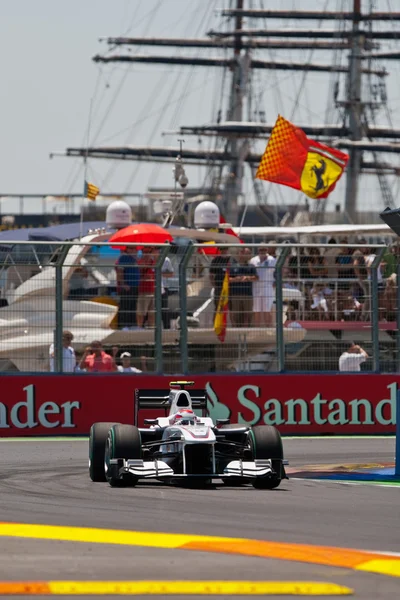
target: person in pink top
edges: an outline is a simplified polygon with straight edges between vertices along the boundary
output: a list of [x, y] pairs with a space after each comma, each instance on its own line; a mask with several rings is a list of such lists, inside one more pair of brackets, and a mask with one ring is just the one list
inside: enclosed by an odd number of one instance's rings
[[83, 355], [79, 365], [79, 368], [88, 372], [117, 372], [118, 370], [114, 358], [105, 352], [102, 347], [102, 343], [96, 340], [92, 342], [91, 346], [87, 347]]

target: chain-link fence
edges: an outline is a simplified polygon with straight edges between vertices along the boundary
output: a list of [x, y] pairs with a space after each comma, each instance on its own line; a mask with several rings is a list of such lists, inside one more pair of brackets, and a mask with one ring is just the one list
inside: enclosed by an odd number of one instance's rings
[[287, 244], [219, 246], [212, 244], [194, 244], [183, 238], [172, 245], [131, 247], [122, 252], [109, 246], [106, 233], [94, 243], [64, 242], [9, 243], [0, 249], [0, 372], [43, 372], [149, 372], [175, 374], [222, 372], [275, 372], [350, 371], [389, 372], [398, 370], [400, 359], [399, 317], [398, 246], [348, 245], [345, 240], [332, 244]]

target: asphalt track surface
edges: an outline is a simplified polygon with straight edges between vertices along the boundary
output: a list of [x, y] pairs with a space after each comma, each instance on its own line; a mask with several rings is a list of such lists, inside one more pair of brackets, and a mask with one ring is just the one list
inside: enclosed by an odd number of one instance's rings
[[[350, 485], [292, 478], [273, 491], [259, 491], [251, 487], [233, 488], [217, 485], [209, 489], [185, 489], [147, 482], [133, 488], [119, 489], [91, 482], [88, 478], [86, 441], [1, 441], [0, 446], [0, 522], [26, 523], [137, 531], [208, 535], [339, 547], [382, 552], [400, 552], [399, 488]], [[193, 551], [52, 540], [0, 537], [0, 577], [1, 581], [72, 580], [180, 580], [184, 579], [274, 581], [306, 581], [329, 582], [353, 588], [356, 598], [374, 600], [400, 597], [400, 579], [392, 577], [342, 568], [291, 561]], [[285, 454], [291, 469], [307, 465], [394, 462], [394, 438], [356, 439], [284, 439]]]

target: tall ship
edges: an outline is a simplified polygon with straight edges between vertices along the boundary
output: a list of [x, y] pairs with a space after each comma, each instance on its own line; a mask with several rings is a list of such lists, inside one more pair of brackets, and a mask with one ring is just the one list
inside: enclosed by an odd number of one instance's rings
[[[165, 175], [181, 149], [175, 140], [184, 139], [183, 156], [189, 172], [200, 172], [195, 192], [216, 201], [228, 222], [237, 226], [264, 225], [268, 226], [343, 223], [352, 224], [378, 222], [379, 209], [394, 208], [400, 201], [399, 158], [400, 123], [398, 105], [397, 75], [400, 53], [398, 28], [400, 12], [392, 11], [386, 3], [367, 0], [331, 1], [309, 4], [314, 10], [293, 10], [292, 2], [282, 2], [279, 9], [271, 9], [268, 2], [233, 0], [226, 2], [192, 2], [185, 15], [186, 30], [202, 33], [201, 37], [174, 37], [130, 36], [101, 38], [109, 49], [92, 57], [104, 74], [123, 67], [123, 78], [155, 75], [157, 85], [149, 90], [149, 96], [140, 89], [144, 109], [141, 114], [146, 123], [155, 122], [154, 134], [146, 139], [156, 140], [156, 145], [94, 145], [66, 148], [65, 155], [90, 160], [134, 161], [155, 164]], [[345, 151], [350, 157], [345, 176], [329, 199], [311, 201], [300, 193], [254, 179], [258, 164], [278, 114], [290, 120], [312, 138]], [[177, 2], [149, 5], [148, 29], [163, 9], [169, 17], [180, 16]], [[195, 115], [205, 113], [204, 105], [211, 112], [206, 123], [196, 122]], [[140, 137], [140, 117], [132, 127], [130, 139]], [[150, 197], [162, 192], [149, 180]], [[164, 103], [158, 104], [156, 96], [164, 97]], [[175, 129], [167, 128], [167, 123], [176, 125]]]

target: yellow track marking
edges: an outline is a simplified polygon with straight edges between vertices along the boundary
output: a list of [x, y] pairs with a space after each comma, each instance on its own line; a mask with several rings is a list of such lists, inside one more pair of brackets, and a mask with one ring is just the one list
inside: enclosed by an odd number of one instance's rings
[[[193, 541], [204, 542], [210, 542], [217, 541], [229, 543], [232, 539], [223, 537], [201, 536], [181, 534], [172, 534], [118, 530], [74, 527], [4, 523], [0, 523], [0, 536], [16, 537], [65, 541], [111, 544], [148, 547], [169, 548], [173, 548], [177, 549], [186, 544]], [[235, 541], [241, 541], [238, 537]]]
[[393, 576], [400, 577], [400, 560], [388, 557], [388, 558], [372, 560], [361, 564], [355, 567], [356, 570], [359, 570]]
[[347, 568], [400, 577], [400, 557], [365, 551], [332, 547], [264, 541], [236, 538], [143, 532], [75, 527], [5, 523], [0, 523], [0, 537], [11, 537], [108, 544], [176, 549], [241, 555], [325, 565], [336, 567]]
[[24, 583], [0, 582], [0, 595], [6, 595], [108, 595], [213, 595], [275, 595], [328, 596], [353, 595], [353, 589], [331, 583], [309, 582], [294, 582], [274, 581], [268, 582], [232, 581], [103, 581], [92, 582], [86, 581], [48, 581], [50, 582]]
[[180, 547], [182, 549], [244, 555], [293, 561], [327, 565], [336, 567], [349, 568], [354, 568], [363, 563], [377, 559], [382, 559], [382, 555], [355, 550], [340, 548], [266, 541], [248, 540], [237, 540], [233, 539], [228, 542], [223, 542], [216, 540], [205, 542], [200, 540], [191, 542]]

